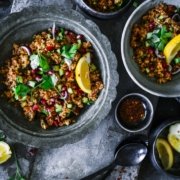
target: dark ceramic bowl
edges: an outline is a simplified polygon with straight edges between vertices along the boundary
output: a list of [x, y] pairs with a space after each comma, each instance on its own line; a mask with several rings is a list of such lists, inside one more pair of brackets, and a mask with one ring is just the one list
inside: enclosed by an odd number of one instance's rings
[[[132, 93], [124, 96], [120, 99], [116, 107], [115, 112], [115, 118], [118, 125], [123, 129], [128, 132], [137, 132], [142, 131], [148, 127], [152, 121], [154, 112], [152, 104], [148, 98], [141, 94], [137, 93]], [[121, 104], [127, 99], [131, 99], [129, 98], [134, 98], [138, 99], [142, 102], [146, 113], [145, 114], [145, 118], [141, 121], [136, 124], [130, 125], [126, 124], [121, 118], [120, 113], [119, 115]]]
[[131, 30], [134, 24], [138, 22], [141, 17], [149, 10], [154, 7], [161, 2], [163, 2], [169, 4], [175, 5], [179, 8], [179, 0], [146, 0], [146, 1], [136, 8], [127, 21], [123, 31], [121, 42], [121, 51], [123, 63], [127, 72], [133, 81], [141, 88], [146, 91], [150, 93], [158, 96], [169, 97], [179, 97], [180, 95], [180, 73], [176, 75], [174, 75], [173, 80], [165, 84], [158, 84], [155, 79], [151, 79], [146, 76], [145, 74], [141, 73], [138, 66], [134, 60], [133, 59], [133, 50], [130, 45]]
[[132, 0], [124, 0], [123, 4], [122, 5], [118, 10], [111, 12], [102, 12], [96, 11], [96, 10], [92, 8], [83, 1], [85, 0], [75, 0], [76, 4], [83, 10], [89, 14], [95, 17], [102, 19], [109, 19], [114, 18], [125, 12], [132, 2]]
[[180, 123], [180, 117], [176, 118], [174, 118], [163, 121], [161, 125], [154, 129], [150, 134], [149, 144], [150, 146], [150, 155], [151, 161], [154, 167], [159, 171], [167, 175], [171, 176], [175, 178], [175, 177], [179, 179], [180, 177], [180, 153], [178, 153], [173, 150], [174, 155], [175, 159], [175, 162], [173, 166], [170, 170], [166, 171], [163, 168], [160, 161], [156, 147], [156, 141], [158, 137], [163, 138], [167, 140], [167, 136], [169, 131], [169, 127], [174, 124], [179, 123]]
[[[93, 129], [98, 126], [100, 122], [110, 111], [112, 102], [116, 96], [116, 87], [118, 83], [118, 75], [116, 70], [117, 66], [117, 61], [115, 55], [111, 50], [111, 46], [107, 38], [102, 34], [97, 26], [90, 20], [87, 21], [84, 17], [77, 12], [72, 10], [60, 10], [59, 7], [49, 6], [51, 7], [41, 7], [41, 9], [32, 7], [32, 8], [25, 9], [21, 12], [11, 14], [0, 22], [1, 31], [0, 32], [0, 66], [2, 66], [7, 59], [11, 56], [12, 47], [13, 43], [23, 43], [31, 41], [33, 35], [47, 29], [52, 26], [53, 22], [55, 22], [57, 26], [66, 28], [85, 36], [85, 38], [91, 42], [94, 48], [97, 59], [96, 64], [100, 70], [102, 79], [104, 84], [104, 88], [101, 92], [96, 102], [81, 112], [80, 116], [77, 117], [77, 122], [72, 125], [64, 127], [53, 129], [44, 130], [39, 127], [38, 119], [32, 122], [28, 122], [20, 109], [16, 108], [5, 99], [0, 98], [0, 129], [4, 130], [7, 135], [14, 140], [29, 145], [37, 147], [45, 146], [48, 147], [59, 147], [69, 143], [73, 143], [81, 139]], [[4, 87], [0, 83], [0, 91], [3, 91]]]

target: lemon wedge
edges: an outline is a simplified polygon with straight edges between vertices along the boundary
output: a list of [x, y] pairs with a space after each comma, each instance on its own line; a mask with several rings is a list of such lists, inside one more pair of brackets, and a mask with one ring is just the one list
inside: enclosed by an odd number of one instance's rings
[[176, 151], [180, 153], [180, 139], [176, 137], [176, 135], [169, 133], [168, 136], [168, 140], [170, 144]]
[[2, 141], [0, 141], [0, 164], [4, 163], [5, 162], [10, 158], [12, 153], [8, 144]]
[[173, 152], [171, 147], [168, 142], [164, 139], [160, 138], [158, 138], [156, 142], [156, 146], [159, 156], [160, 159], [165, 170], [169, 170], [173, 165], [174, 158], [173, 156]]
[[90, 92], [91, 94], [91, 87], [90, 78], [89, 73], [90, 75], [89, 69], [90, 57], [90, 53], [86, 53], [83, 57], [81, 57], [77, 64], [75, 71], [76, 80], [78, 84], [78, 85], [82, 91], [89, 94]]
[[167, 45], [166, 45], [164, 49], [164, 53], [166, 60], [167, 64], [170, 64], [173, 59], [176, 55], [180, 49], [180, 34], [176, 36], [171, 40], [169, 41]]

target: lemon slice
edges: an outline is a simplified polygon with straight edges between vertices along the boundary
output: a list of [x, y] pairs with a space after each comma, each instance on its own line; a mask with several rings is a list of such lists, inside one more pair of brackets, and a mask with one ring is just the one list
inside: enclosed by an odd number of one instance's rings
[[83, 57], [81, 57], [77, 64], [75, 71], [76, 79], [77, 82], [82, 91], [89, 94], [90, 92], [91, 94], [91, 86], [89, 74], [90, 74], [89, 71], [90, 54], [91, 53], [86, 53]]
[[158, 138], [156, 142], [156, 146], [159, 156], [160, 159], [165, 170], [169, 170], [173, 165], [174, 158], [173, 156], [173, 152], [171, 147], [167, 141], [163, 139], [159, 138]]
[[4, 163], [5, 162], [10, 158], [12, 153], [8, 144], [2, 141], [0, 141], [0, 164]]
[[168, 140], [170, 144], [176, 151], [180, 153], [180, 139], [177, 138], [176, 135], [169, 133], [168, 136]]
[[164, 50], [164, 56], [165, 54], [167, 64], [170, 64], [173, 59], [176, 55], [180, 49], [180, 34], [176, 36], [170, 41], [169, 42], [165, 47]]

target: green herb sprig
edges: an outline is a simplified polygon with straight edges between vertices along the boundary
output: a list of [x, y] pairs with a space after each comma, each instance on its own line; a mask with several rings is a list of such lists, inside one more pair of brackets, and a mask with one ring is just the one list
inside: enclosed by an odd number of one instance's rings
[[172, 32], [169, 32], [166, 27], [167, 26], [161, 26], [163, 27], [159, 27], [154, 30], [154, 31], [147, 33], [146, 42], [146, 46], [150, 46], [154, 48], [160, 50], [158, 51], [163, 51], [163, 49], [164, 49], [166, 45], [172, 37], [173, 36]]

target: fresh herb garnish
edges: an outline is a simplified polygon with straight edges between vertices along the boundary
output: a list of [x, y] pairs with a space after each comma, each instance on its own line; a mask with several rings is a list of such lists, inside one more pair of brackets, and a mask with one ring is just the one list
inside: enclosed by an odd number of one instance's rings
[[13, 150], [14, 154], [15, 161], [16, 165], [16, 171], [14, 175], [7, 180], [25, 180], [25, 178], [23, 177], [20, 169], [19, 162], [18, 162], [15, 150]]
[[78, 49], [79, 49], [79, 45], [77, 44], [73, 44], [72, 46], [68, 45], [64, 45], [61, 50], [62, 51], [60, 51], [62, 56], [68, 59], [72, 59], [75, 55]]
[[18, 100], [20, 96], [21, 97], [25, 97], [31, 90], [29, 86], [22, 84], [18, 84], [17, 86], [13, 88], [14, 96], [15, 94], [15, 99]]
[[30, 56], [30, 59], [31, 63], [30, 64], [32, 69], [35, 69], [39, 67], [40, 66], [41, 67], [44, 72], [45, 70], [45, 72], [49, 70], [50, 68], [47, 58], [43, 55], [39, 53], [38, 55], [33, 54], [33, 55]]
[[64, 30], [65, 29], [61, 28], [59, 33], [56, 39], [58, 40], [56, 41], [60, 41], [64, 39], [64, 34], [65, 36]]
[[161, 26], [163, 27], [159, 27], [152, 32], [149, 32], [147, 35], [146, 40], [147, 38], [146, 45], [147, 46], [148, 46], [155, 47], [153, 48], [160, 50], [158, 51], [163, 51], [164, 48], [169, 41], [172, 37], [173, 33], [172, 35], [172, 32], [168, 32], [166, 26]]
[[19, 83], [23, 83], [23, 79], [22, 76], [17, 76], [16, 78], [16, 82]]
[[39, 65], [42, 69], [44, 71], [48, 71], [50, 68], [47, 58], [41, 54], [39, 54]]
[[180, 64], [180, 57], [174, 59], [175, 63], [176, 64]]
[[41, 88], [45, 90], [47, 90], [53, 88], [54, 88], [54, 83], [53, 85], [52, 78], [50, 76], [44, 75], [43, 78], [43, 80], [41, 84], [40, 85]]

